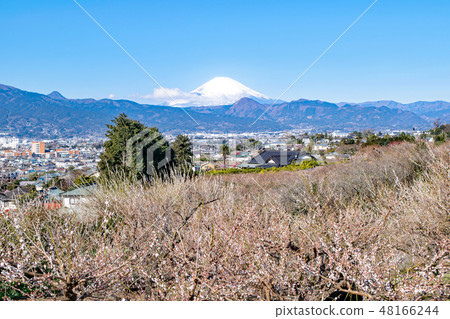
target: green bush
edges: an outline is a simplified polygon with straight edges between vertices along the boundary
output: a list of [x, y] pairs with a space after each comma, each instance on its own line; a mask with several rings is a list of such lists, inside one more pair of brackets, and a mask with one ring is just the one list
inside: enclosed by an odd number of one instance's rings
[[255, 173], [266, 173], [270, 172], [289, 171], [296, 171], [308, 169], [313, 168], [320, 165], [316, 160], [305, 160], [299, 164], [295, 163], [285, 166], [280, 167], [264, 168], [256, 167], [258, 168], [233, 168], [209, 171], [205, 174], [212, 175], [227, 175], [232, 174]]

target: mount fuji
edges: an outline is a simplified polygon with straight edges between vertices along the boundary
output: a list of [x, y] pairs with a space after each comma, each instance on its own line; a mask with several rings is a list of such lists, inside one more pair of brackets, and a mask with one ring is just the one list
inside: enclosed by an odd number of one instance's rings
[[232, 104], [243, 98], [250, 98], [262, 104], [268, 104], [275, 101], [265, 95], [256, 91], [229, 77], [216, 77], [189, 93], [198, 96], [200, 100], [198, 105], [206, 106], [217, 105], [223, 105]]
[[152, 103], [156, 103], [170, 106], [183, 107], [213, 106], [224, 105], [231, 105], [243, 98], [250, 98], [262, 104], [270, 104], [276, 101], [261, 93], [256, 91], [229, 77], [215, 77], [192, 91], [188, 92], [184, 92], [179, 89], [163, 88], [155, 89], [153, 94], [142, 97]]

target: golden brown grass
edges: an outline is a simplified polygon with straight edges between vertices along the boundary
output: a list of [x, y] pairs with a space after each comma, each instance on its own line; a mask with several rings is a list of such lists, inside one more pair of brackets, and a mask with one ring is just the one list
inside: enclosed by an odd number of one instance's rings
[[149, 185], [116, 179], [100, 187], [89, 203], [78, 213], [60, 212], [43, 212], [29, 205], [13, 216], [3, 215], [0, 224], [1, 247], [0, 258], [0, 281], [3, 288], [13, 290], [29, 299], [103, 300], [108, 299], [155, 300], [311, 300], [354, 299], [387, 300], [446, 299], [449, 294], [449, 236], [450, 232], [449, 197], [449, 144], [431, 149], [427, 145], [403, 144], [388, 148], [367, 148], [360, 152], [351, 163], [330, 165], [306, 171], [239, 175], [188, 179], [178, 176]]

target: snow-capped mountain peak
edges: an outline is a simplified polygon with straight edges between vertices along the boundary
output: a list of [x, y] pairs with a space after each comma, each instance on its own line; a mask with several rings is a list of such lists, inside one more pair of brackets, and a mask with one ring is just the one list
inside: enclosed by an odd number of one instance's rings
[[273, 102], [273, 100], [263, 94], [251, 89], [250, 88], [235, 80], [228, 77], [216, 77], [190, 92], [185, 92], [179, 89], [161, 88], [154, 89], [154, 93], [143, 97], [152, 101], [152, 103], [181, 107], [196, 106], [207, 106], [230, 105], [243, 98], [250, 98], [262, 104], [268, 104]]
[[244, 97], [253, 97], [265, 99], [269, 99], [268, 97], [256, 91], [251, 89], [237, 81], [228, 77], [216, 77], [201, 86], [191, 92], [197, 95], [210, 99], [215, 99], [222, 104], [233, 103], [240, 99]]
[[243, 98], [251, 98], [263, 104], [270, 103], [274, 101], [265, 95], [256, 91], [229, 77], [216, 77], [190, 92], [189, 94], [196, 96], [197, 98], [191, 100], [191, 105], [203, 106], [224, 105], [232, 104]]

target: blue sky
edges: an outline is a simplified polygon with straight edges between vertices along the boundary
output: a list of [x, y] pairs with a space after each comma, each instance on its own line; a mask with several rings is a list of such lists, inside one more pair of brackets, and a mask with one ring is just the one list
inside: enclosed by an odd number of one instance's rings
[[[374, 0], [357, 0], [211, 1], [77, 0], [165, 87], [190, 91], [216, 76], [228, 76], [268, 96], [278, 97]], [[415, 0], [380, 0], [285, 96], [284, 100], [303, 98], [350, 102], [389, 99], [405, 102], [420, 100], [450, 100], [450, 0], [421, 1]], [[152, 93], [156, 86], [86, 15], [72, 0], [7, 0], [0, 3], [0, 83], [46, 94], [56, 89], [69, 98], [85, 97], [104, 98], [111, 94], [123, 98]]]

